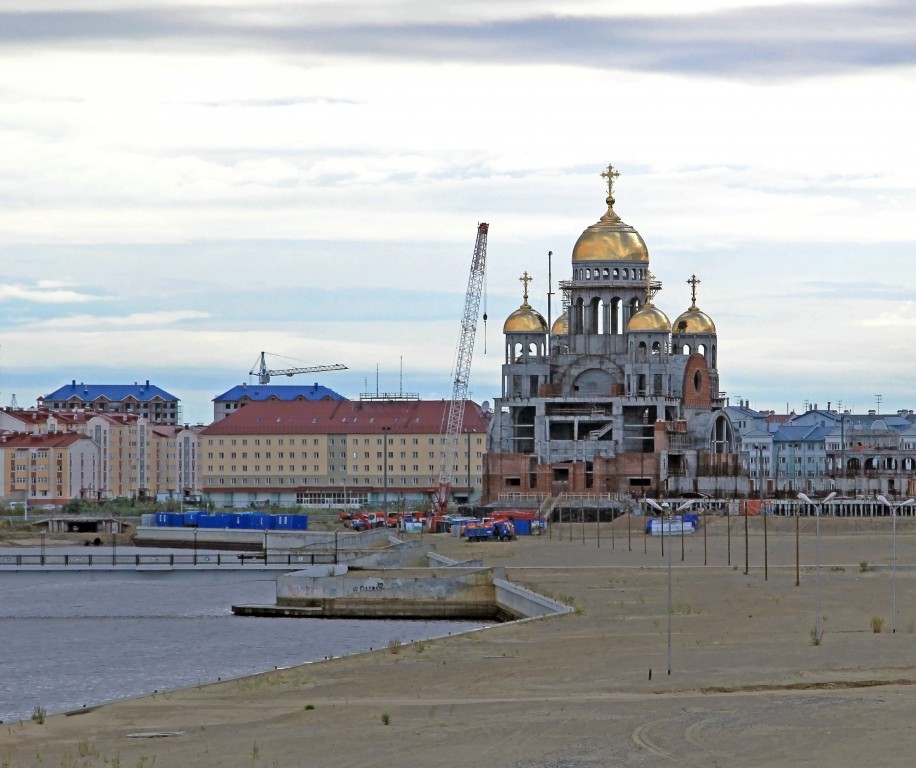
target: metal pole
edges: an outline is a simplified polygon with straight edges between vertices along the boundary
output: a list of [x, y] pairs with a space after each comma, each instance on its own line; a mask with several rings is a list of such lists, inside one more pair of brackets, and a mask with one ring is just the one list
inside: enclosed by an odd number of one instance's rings
[[747, 501], [745, 501], [744, 516], [745, 551], [745, 575], [749, 574], [749, 544], [748, 521], [748, 514]]
[[726, 505], [727, 536], [727, 564], [731, 567], [731, 550], [730, 527], [730, 511]]
[[896, 506], [892, 506], [892, 537], [893, 547], [892, 570], [892, 633], [896, 633], [896, 621], [897, 617], [896, 598], [896, 568], [897, 560], [896, 537]]
[[820, 565], [819, 542], [819, 527], [820, 507], [815, 504], [816, 518], [816, 611], [815, 640], [818, 645], [821, 637], [820, 628], [819, 593], [819, 579]]
[[764, 558], [765, 578], [766, 582], [768, 579], [768, 548], [767, 525], [767, 516], [766, 512], [761, 503], [761, 512], [763, 515], [764, 543]]
[[[667, 672], [669, 676], [671, 675], [672, 663], [672, 569], [671, 548], [669, 542], [667, 563], [668, 569], [668, 597], [667, 620]], [[665, 536], [664, 520], [662, 520], [662, 540]], [[669, 513], [669, 526], [671, 517]]]
[[795, 527], [796, 539], [795, 543], [796, 557], [796, 578], [795, 585], [796, 587], [800, 586], [800, 558], [799, 535], [799, 511], [796, 505], [795, 512]]
[[681, 562], [684, 562], [685, 558], [684, 532], [684, 520], [683, 513], [681, 513], [680, 518], [681, 528], [680, 532], [681, 554]]

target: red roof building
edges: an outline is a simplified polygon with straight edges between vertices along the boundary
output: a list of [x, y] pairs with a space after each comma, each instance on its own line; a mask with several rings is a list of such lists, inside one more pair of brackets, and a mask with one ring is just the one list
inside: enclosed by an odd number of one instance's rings
[[[252, 402], [203, 430], [200, 435], [200, 479], [205, 496], [219, 506], [248, 506], [253, 503], [288, 505], [333, 506], [393, 502], [411, 504], [426, 500], [428, 489], [437, 485], [443, 457], [443, 433], [450, 401], [398, 401], [276, 401]], [[480, 494], [489, 413], [471, 401], [465, 407], [454, 494], [458, 502]]]

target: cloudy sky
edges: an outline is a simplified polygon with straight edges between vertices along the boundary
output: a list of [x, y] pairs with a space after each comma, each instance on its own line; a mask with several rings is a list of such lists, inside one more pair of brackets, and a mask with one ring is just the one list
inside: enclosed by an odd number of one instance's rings
[[916, 182], [911, 101], [916, 77], [916, 14], [911, 0], [693, 0], [594, 1], [260, 0], [0, 0], [0, 402], [24, 405], [68, 382], [127, 383], [149, 379], [183, 400], [185, 421], [210, 422], [213, 397], [246, 380], [261, 350], [284, 357], [277, 366], [341, 364], [349, 370], [283, 379], [274, 383], [321, 383], [351, 397], [373, 390], [448, 397], [477, 222], [490, 222], [485, 306], [490, 322], [479, 325], [471, 378], [471, 395], [477, 402], [498, 396], [502, 322], [521, 302], [520, 274], [532, 273], [531, 303], [547, 315], [548, 250], [554, 282], [570, 277], [570, 253], [579, 234], [603, 213], [606, 188], [599, 174], [609, 162], [619, 169], [616, 210], [648, 243], [653, 271], [665, 286], [655, 303], [674, 318], [690, 304], [688, 277], [699, 276], [698, 304], [717, 322], [721, 387], [754, 407], [801, 410], [806, 401], [858, 410], [915, 408]]

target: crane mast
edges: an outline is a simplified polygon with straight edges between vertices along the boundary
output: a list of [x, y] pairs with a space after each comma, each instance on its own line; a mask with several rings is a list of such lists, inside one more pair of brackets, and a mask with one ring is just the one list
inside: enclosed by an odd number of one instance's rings
[[458, 464], [458, 441], [462, 425], [467, 398], [470, 372], [486, 264], [487, 223], [479, 223], [470, 269], [455, 365], [453, 386], [444, 436], [444, 442], [438, 487], [434, 499], [437, 515], [443, 515], [446, 510]]

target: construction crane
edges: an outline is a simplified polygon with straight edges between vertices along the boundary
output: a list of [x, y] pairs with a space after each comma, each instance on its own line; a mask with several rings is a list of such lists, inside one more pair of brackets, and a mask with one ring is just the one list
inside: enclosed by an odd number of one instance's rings
[[264, 385], [269, 384], [272, 376], [278, 376], [282, 375], [290, 377], [298, 374], [342, 370], [346, 370], [347, 366], [339, 364], [279, 369], [268, 369], [265, 358], [266, 353], [262, 351], [259, 356], [259, 360], [249, 373], [249, 375], [258, 377], [258, 383]]
[[[458, 459], [458, 445], [468, 393], [469, 378], [486, 264], [487, 223], [479, 223], [475, 246], [472, 258], [454, 370], [453, 388], [445, 428], [438, 488], [431, 492], [434, 509], [433, 525], [445, 515], [457, 469]], [[482, 317], [486, 323], [486, 312]]]

